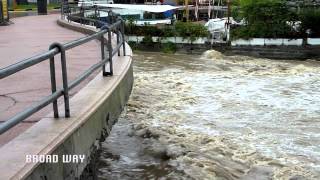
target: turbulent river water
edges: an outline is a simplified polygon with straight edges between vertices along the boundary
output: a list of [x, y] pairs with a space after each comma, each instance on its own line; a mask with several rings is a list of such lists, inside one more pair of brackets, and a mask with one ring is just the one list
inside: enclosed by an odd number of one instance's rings
[[110, 136], [103, 143], [98, 165], [98, 179], [292, 179], [320, 179], [320, 62], [315, 60], [299, 61], [288, 60], [284, 61], [254, 58], [243, 56], [225, 56], [216, 51], [211, 50], [199, 55], [176, 54], [172, 55], [146, 52], [136, 52], [134, 56], [134, 74], [135, 78], [134, 89], [125, 111], [113, 129]]

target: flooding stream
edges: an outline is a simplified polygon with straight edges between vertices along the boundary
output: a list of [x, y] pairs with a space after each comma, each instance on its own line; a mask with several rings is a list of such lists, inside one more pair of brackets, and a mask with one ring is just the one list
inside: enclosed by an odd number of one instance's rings
[[141, 52], [135, 52], [134, 61], [135, 84], [128, 106], [109, 136], [103, 143], [98, 165], [98, 173], [99, 179], [232, 179], [320, 179], [320, 62], [315, 60], [299, 61], [284, 61], [264, 59], [259, 59], [243, 56], [225, 56], [213, 50], [200, 55], [168, 54]]

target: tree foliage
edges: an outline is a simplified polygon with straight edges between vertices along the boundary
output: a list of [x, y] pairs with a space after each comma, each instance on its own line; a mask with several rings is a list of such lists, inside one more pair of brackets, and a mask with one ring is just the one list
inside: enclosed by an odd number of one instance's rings
[[208, 32], [206, 28], [202, 25], [200, 24], [196, 24], [189, 22], [178, 22], [173, 26], [169, 26], [159, 27], [147, 25], [143, 26], [137, 26], [131, 23], [127, 23], [125, 30], [126, 34], [130, 35], [145, 36], [149, 36], [168, 37], [182, 37], [185, 39], [189, 39], [191, 42], [196, 40], [199, 37], [206, 37], [208, 36]]
[[178, 35], [184, 39], [188, 39], [192, 42], [196, 40], [199, 37], [207, 37], [208, 35], [208, 31], [203, 25], [199, 24], [197, 24], [189, 22], [177, 22], [175, 26], [175, 29]]
[[235, 3], [236, 8], [234, 8], [235, 12], [233, 12], [233, 15], [237, 16], [237, 19], [244, 19], [247, 25], [239, 29], [233, 30], [232, 34], [234, 37], [247, 38], [245, 37], [252, 38], [256, 37], [263, 38], [279, 38], [292, 37], [296, 35], [296, 33], [292, 27], [288, 25], [288, 23], [297, 19], [297, 15], [287, 6], [284, 0], [236, 0]]
[[303, 8], [299, 14], [299, 18], [301, 22], [301, 32], [305, 32], [309, 29], [311, 30], [311, 34], [309, 34], [313, 37], [320, 37], [320, 9], [314, 8], [305, 8], [304, 10]]

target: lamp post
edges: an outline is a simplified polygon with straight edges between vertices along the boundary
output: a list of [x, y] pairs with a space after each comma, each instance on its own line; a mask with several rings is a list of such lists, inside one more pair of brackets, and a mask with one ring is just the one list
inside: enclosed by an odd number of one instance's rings
[[228, 18], [227, 16], [227, 23], [226, 24], [227, 28], [226, 26], [227, 30], [227, 35], [226, 39], [228, 43], [230, 39], [230, 27], [231, 21], [230, 23], [231, 9], [231, 0], [227, 0], [227, 5], [228, 9], [227, 14]]
[[8, 0], [0, 0], [0, 25], [8, 25], [9, 21], [8, 3]]
[[227, 6], [228, 10], [227, 15], [228, 16], [227, 23], [229, 27], [230, 24], [230, 19], [231, 11], [231, 7], [230, 0], [227, 0]]
[[47, 0], [37, 0], [37, 7], [38, 15], [47, 15]]

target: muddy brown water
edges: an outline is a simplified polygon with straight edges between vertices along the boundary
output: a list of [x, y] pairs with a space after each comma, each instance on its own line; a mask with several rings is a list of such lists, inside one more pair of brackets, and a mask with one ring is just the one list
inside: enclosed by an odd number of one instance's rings
[[97, 172], [99, 179], [292, 179], [320, 179], [320, 62], [312, 59], [305, 61], [259, 59], [243, 56], [225, 56], [215, 51], [208, 51], [201, 55], [174, 54], [174, 55], [146, 52], [135, 52], [134, 59], [134, 73], [135, 79], [134, 88], [126, 109], [112, 131], [110, 136], [102, 144], [102, 151], [100, 155]]

